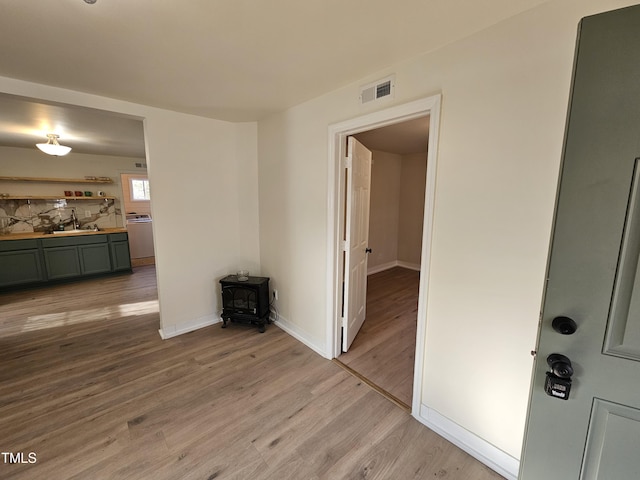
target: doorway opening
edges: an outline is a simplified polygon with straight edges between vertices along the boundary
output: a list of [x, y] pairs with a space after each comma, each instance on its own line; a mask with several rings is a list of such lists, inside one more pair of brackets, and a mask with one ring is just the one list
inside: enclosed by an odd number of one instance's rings
[[[125, 238], [126, 231], [120, 173], [124, 171], [139, 171], [137, 164], [147, 163], [144, 119], [135, 116], [86, 107], [0, 93], [0, 111], [10, 112], [16, 127], [0, 140], [0, 149], [5, 157], [20, 159], [9, 163], [0, 190], [12, 192], [12, 197], [0, 198], [0, 223], [5, 225], [1, 234], [21, 234], [35, 243], [34, 236], [66, 230], [86, 230], [93, 240], [79, 245], [53, 245], [51, 252], [61, 252], [49, 262], [40, 252], [30, 255], [34, 275], [16, 280], [10, 274], [3, 287], [1, 304], [7, 307], [0, 323], [0, 338], [35, 330], [52, 331], [54, 327], [72, 324], [93, 325], [99, 329], [102, 320], [116, 314], [133, 318], [158, 312], [156, 273], [154, 265], [134, 268], [128, 283], [122, 274], [127, 273]], [[61, 161], [52, 161], [33, 147], [40, 137], [38, 131], [44, 124], [47, 131], [61, 132], [61, 138], [72, 146], [72, 152]], [[24, 313], [30, 308], [41, 310], [46, 302], [47, 310], [27, 317]], [[118, 239], [117, 249], [108, 243], [104, 234]], [[139, 285], [143, 293], [132, 295]], [[54, 275], [46, 272], [50, 265]]]
[[346, 194], [346, 177], [344, 173], [347, 137], [421, 118], [428, 117], [428, 125], [429, 129], [424, 194], [424, 211], [422, 221], [419, 266], [421, 272], [418, 285], [414, 364], [412, 384], [411, 407], [415, 417], [419, 408], [422, 388], [422, 366], [423, 362], [426, 324], [426, 303], [428, 280], [435, 185], [435, 174], [440, 104], [440, 94], [427, 98], [367, 115], [331, 126], [329, 130], [330, 151], [329, 156], [329, 263], [328, 269], [331, 273], [329, 277], [328, 342], [331, 358], [336, 358], [342, 353], [343, 309], [343, 286], [345, 267], [344, 251], [345, 251], [345, 213], [347, 209]]
[[417, 313], [426, 175], [429, 116], [425, 116], [357, 134], [353, 137], [371, 152], [371, 174], [368, 217], [363, 223], [368, 226], [367, 251], [367, 266], [364, 280], [365, 318], [360, 329], [354, 332], [349, 328], [350, 335], [354, 336], [353, 343], [343, 341], [342, 352], [336, 360], [344, 367], [408, 411], [412, 400], [413, 376], [415, 356]]

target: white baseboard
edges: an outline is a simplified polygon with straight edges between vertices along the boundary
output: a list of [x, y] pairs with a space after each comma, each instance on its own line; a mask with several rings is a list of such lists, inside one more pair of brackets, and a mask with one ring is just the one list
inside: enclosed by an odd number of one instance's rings
[[389, 262], [372, 267], [367, 269], [367, 275], [371, 275], [377, 273], [396, 267], [400, 267], [418, 271], [422, 270], [420, 264], [415, 264], [403, 261], [395, 260], [396, 261]]
[[[170, 325], [159, 329], [160, 337], [164, 340], [178, 336], [202, 328], [213, 325], [222, 321], [220, 317], [215, 315], [211, 315], [196, 319], [188, 323], [177, 325]], [[299, 341], [313, 350], [324, 358], [331, 359], [325, 350], [324, 346], [310, 338], [308, 335], [286, 319], [278, 315], [278, 319], [273, 323], [278, 327]]]
[[408, 269], [416, 271], [421, 271], [421, 266], [419, 263], [417, 264], [401, 261], [397, 261], [397, 266]]
[[332, 359], [325, 350], [324, 346], [308, 337], [308, 335], [286, 319], [279, 315], [278, 318], [274, 322], [274, 324], [293, 337], [326, 359]]
[[393, 262], [389, 262], [368, 268], [367, 273], [367, 275], [371, 275], [377, 273], [393, 268], [397, 265], [397, 261], [391, 261]]
[[159, 333], [162, 339], [164, 340], [187, 333], [202, 328], [221, 322], [222, 320], [219, 316], [213, 315], [208, 315], [180, 325], [170, 325], [159, 329]]
[[513, 457], [472, 433], [425, 405], [421, 405], [419, 415], [414, 415], [415, 418], [429, 428], [504, 477], [509, 480], [517, 480], [519, 468], [519, 460]]

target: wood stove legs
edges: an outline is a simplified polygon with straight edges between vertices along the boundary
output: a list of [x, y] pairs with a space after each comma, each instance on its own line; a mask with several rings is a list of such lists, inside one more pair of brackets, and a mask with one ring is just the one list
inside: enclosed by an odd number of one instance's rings
[[252, 316], [236, 315], [232, 315], [222, 316], [222, 328], [226, 328], [228, 322], [232, 322], [236, 323], [247, 324], [257, 326], [260, 333], [264, 333], [266, 330], [266, 324], [271, 324], [271, 321], [269, 317], [269, 312], [263, 318], [257, 318]]

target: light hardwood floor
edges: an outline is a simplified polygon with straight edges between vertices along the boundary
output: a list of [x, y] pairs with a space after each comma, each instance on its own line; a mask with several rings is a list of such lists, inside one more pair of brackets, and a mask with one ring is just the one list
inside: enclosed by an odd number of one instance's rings
[[367, 313], [366, 320], [348, 352], [339, 355], [339, 361], [393, 397], [409, 411], [412, 400], [413, 380], [416, 340], [417, 308], [419, 283], [419, 272], [398, 267], [368, 276], [367, 289]]
[[502, 478], [416, 421], [409, 414], [330, 361], [323, 358], [273, 325], [262, 335], [256, 329], [236, 324], [224, 329], [216, 325], [164, 341], [158, 336], [158, 314], [154, 310], [154, 267], [143, 267], [130, 276], [0, 295], [0, 451], [36, 453], [35, 464], [5, 464], [0, 457], [0, 479], [101, 479], [241, 479], [432, 479], [436, 478], [485, 480]]

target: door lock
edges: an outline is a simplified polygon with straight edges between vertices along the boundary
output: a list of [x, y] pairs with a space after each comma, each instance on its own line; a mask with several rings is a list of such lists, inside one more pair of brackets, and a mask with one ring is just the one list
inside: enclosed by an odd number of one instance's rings
[[557, 332], [563, 335], [572, 335], [577, 329], [577, 325], [575, 321], [568, 317], [560, 316], [553, 319], [552, 324], [552, 328]]
[[547, 363], [551, 371], [546, 372], [545, 391], [549, 396], [566, 400], [568, 399], [572, 383], [572, 376], [574, 372], [570, 359], [563, 355], [556, 353], [552, 353], [547, 358]]
[[372, 253], [372, 249], [370, 248], [366, 248], [365, 251], [365, 253]]

